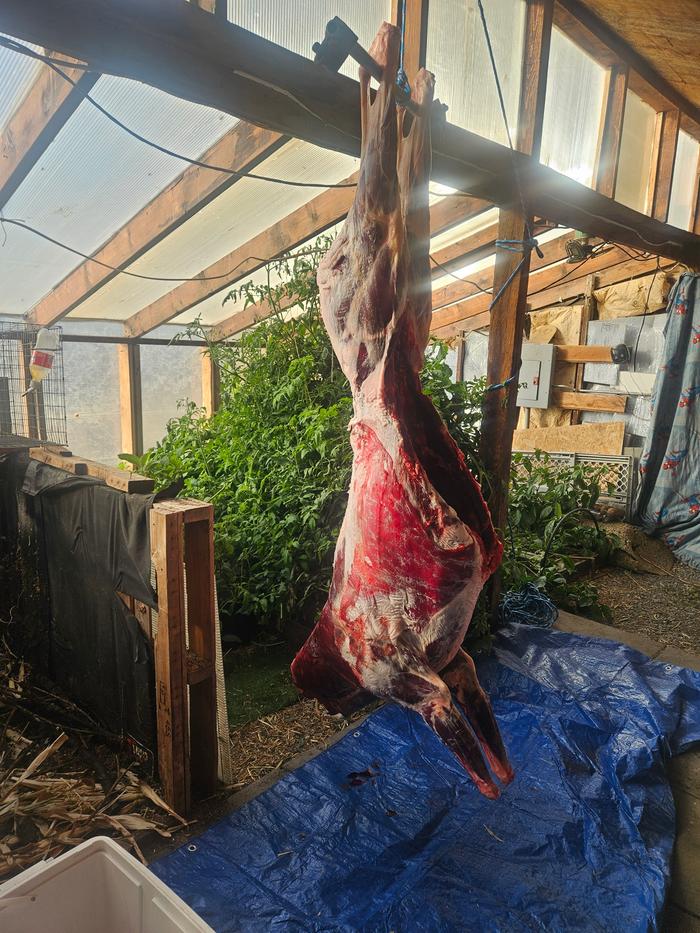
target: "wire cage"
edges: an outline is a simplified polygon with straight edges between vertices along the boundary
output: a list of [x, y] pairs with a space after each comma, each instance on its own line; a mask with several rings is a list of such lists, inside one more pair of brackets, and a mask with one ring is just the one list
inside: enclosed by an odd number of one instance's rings
[[0, 437], [24, 437], [43, 442], [67, 445], [67, 432], [62, 344], [62, 329], [58, 327], [48, 328], [53, 333], [59, 334], [51, 371], [31, 391], [30, 359], [40, 328], [34, 325], [4, 322], [0, 322]]

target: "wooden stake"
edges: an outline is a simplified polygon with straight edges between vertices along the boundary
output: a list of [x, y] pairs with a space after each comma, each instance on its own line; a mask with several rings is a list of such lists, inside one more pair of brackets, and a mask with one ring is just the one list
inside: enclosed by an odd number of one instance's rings
[[131, 343], [118, 345], [118, 363], [120, 402], [121, 442], [123, 452], [138, 455], [143, 454], [143, 429], [141, 373], [139, 344]]

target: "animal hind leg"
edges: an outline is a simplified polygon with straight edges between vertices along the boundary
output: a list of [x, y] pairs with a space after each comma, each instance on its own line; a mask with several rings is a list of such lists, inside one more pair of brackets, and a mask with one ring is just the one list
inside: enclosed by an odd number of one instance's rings
[[454, 754], [471, 777], [479, 791], [488, 798], [495, 799], [499, 796], [499, 790], [492, 777], [485, 762], [477, 741], [452, 700], [449, 689], [443, 681], [429, 666], [422, 651], [409, 632], [405, 632], [394, 644], [397, 650], [395, 658], [400, 664], [384, 695], [418, 712], [427, 724]]
[[454, 659], [440, 674], [449, 688], [453, 690], [479, 742], [494, 773], [505, 784], [510, 783], [514, 775], [488, 697], [479, 684], [473, 659], [461, 649]]

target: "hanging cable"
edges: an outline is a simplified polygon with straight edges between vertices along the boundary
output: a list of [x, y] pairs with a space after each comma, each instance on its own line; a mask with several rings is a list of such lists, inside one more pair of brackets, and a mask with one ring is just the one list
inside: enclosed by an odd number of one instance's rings
[[[317, 183], [278, 178], [251, 172], [241, 171], [209, 163], [183, 155], [148, 138], [129, 127], [100, 104], [88, 93], [83, 96], [100, 113], [130, 136], [162, 153], [197, 167], [208, 169], [240, 178], [248, 178], [288, 186], [302, 188], [344, 189], [356, 187], [356, 183]], [[46, 64], [71, 85], [77, 87], [78, 82], [56, 65], [53, 59], [39, 53], [20, 43], [0, 37], [0, 44], [11, 50], [38, 60]]]
[[653, 286], [657, 275], [661, 272], [660, 263], [660, 258], [657, 256], [657, 267], [652, 276], [647, 293], [641, 321], [636, 338], [632, 360], [632, 372], [636, 372], [637, 356], [641, 336], [649, 310], [649, 303]]
[[[83, 252], [18, 219], [4, 217], [0, 216], [0, 227], [7, 224], [19, 227], [43, 239], [64, 250], [116, 273], [143, 280], [163, 282], [216, 281], [230, 278], [239, 267], [251, 261], [259, 263], [259, 267], [270, 265], [283, 259], [283, 255], [265, 259], [254, 256], [249, 256], [239, 262], [231, 269], [225, 273], [209, 276], [156, 276], [137, 273], [113, 266]], [[292, 258], [300, 257], [306, 255], [312, 255], [315, 251], [311, 250], [292, 254]]]

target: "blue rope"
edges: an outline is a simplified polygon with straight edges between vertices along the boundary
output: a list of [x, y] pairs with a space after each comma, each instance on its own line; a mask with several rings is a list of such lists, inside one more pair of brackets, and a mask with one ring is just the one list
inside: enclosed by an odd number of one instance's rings
[[513, 382], [517, 378], [517, 374], [514, 374], [509, 377], [503, 382], [497, 384], [493, 384], [486, 387], [485, 391], [488, 392], [495, 391], [500, 389], [505, 388]]
[[548, 596], [542, 592], [532, 583], [527, 583], [518, 591], [511, 591], [504, 594], [501, 599], [498, 609], [499, 620], [503, 625], [512, 622], [543, 628], [551, 628], [557, 620], [559, 612], [557, 608]]
[[405, 40], [406, 18], [406, 0], [403, 0], [401, 22], [400, 60], [396, 80], [397, 86], [409, 96], [411, 91], [409, 80], [404, 69], [404, 50]]

